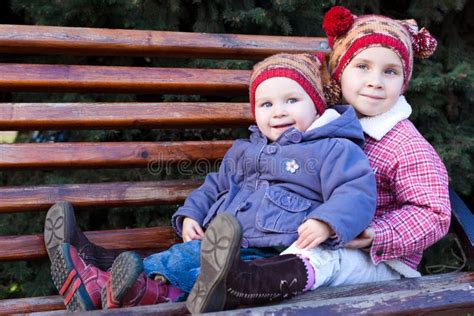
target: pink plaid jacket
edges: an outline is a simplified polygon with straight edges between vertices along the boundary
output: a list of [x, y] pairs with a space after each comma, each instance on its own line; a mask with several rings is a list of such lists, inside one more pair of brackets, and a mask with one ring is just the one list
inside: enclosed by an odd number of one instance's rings
[[409, 120], [405, 119], [397, 123], [379, 142], [367, 135], [364, 150], [367, 155], [376, 175], [377, 187], [377, 208], [375, 217], [371, 225], [375, 232], [375, 236], [370, 252], [374, 264], [391, 259], [398, 259], [415, 270], [421, 260], [424, 249], [433, 244], [446, 234], [450, 223], [451, 209], [448, 190], [448, 176], [444, 165], [432, 146], [428, 143]]

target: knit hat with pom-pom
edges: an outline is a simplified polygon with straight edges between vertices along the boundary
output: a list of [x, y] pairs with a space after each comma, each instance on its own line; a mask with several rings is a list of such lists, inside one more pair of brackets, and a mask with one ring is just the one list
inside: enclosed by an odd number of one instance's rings
[[346, 8], [339, 6], [334, 6], [325, 15], [323, 23], [323, 27], [327, 35], [329, 44], [333, 50], [330, 55], [329, 64], [333, 84], [339, 86], [341, 76], [345, 68], [357, 54], [370, 47], [385, 47], [390, 49], [398, 55], [402, 63], [404, 79], [403, 92], [407, 89], [411, 76], [413, 64], [413, 56], [424, 58], [428, 57], [436, 50], [437, 42], [425, 28], [419, 30], [416, 21], [412, 20], [397, 20], [387, 17], [379, 15], [369, 15], [355, 16]]

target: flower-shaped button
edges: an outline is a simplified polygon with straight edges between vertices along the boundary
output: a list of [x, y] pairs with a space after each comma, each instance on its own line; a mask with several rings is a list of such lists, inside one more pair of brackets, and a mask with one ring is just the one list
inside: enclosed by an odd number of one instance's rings
[[293, 174], [299, 169], [299, 164], [298, 166], [297, 162], [293, 159], [286, 162], [286, 171], [287, 171]]

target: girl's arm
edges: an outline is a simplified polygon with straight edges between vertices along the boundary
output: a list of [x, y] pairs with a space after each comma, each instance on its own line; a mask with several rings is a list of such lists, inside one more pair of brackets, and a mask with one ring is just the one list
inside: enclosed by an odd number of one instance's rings
[[374, 231], [374, 239], [370, 250], [372, 259], [375, 263], [421, 252], [444, 236], [448, 230], [450, 222], [450, 207], [448, 187], [448, 178], [446, 170], [441, 160], [434, 150], [424, 139], [406, 142], [397, 149], [392, 177], [393, 183], [392, 187], [396, 193], [396, 200], [399, 207], [381, 214], [379, 209], [376, 217], [371, 225]]

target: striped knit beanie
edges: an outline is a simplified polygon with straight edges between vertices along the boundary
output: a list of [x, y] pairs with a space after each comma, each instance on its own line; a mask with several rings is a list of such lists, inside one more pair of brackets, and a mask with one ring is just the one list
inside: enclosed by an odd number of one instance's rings
[[315, 55], [307, 54], [283, 54], [285, 53], [271, 56], [258, 63], [254, 66], [250, 81], [250, 101], [252, 113], [255, 118], [255, 92], [258, 86], [265, 80], [275, 77], [285, 77], [296, 81], [305, 91], [310, 97], [314, 103], [317, 113], [321, 115], [325, 111], [326, 105], [322, 85], [322, 80], [328, 80], [327, 70], [322, 72], [321, 67], [324, 63], [324, 54]]
[[[326, 14], [323, 21], [323, 27], [327, 35], [330, 47], [333, 49], [330, 55], [329, 66], [332, 80], [331, 84], [334, 96], [340, 95], [340, 82], [341, 76], [345, 68], [355, 56], [365, 49], [372, 47], [385, 47], [390, 49], [398, 55], [402, 63], [404, 79], [403, 89], [402, 93], [407, 89], [411, 76], [413, 64], [413, 55], [423, 58], [427, 58], [436, 50], [437, 42], [425, 28], [419, 30], [416, 21], [412, 20], [397, 20], [387, 17], [379, 15], [364, 15], [358, 17], [354, 15], [346, 8], [339, 6], [334, 6]], [[333, 105], [335, 100], [327, 101]]]

